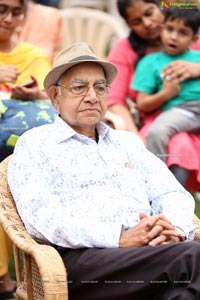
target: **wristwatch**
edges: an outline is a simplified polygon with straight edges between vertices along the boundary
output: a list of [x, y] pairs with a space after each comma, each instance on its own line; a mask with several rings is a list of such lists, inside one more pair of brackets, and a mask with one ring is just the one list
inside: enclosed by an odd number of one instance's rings
[[183, 229], [178, 226], [175, 226], [176, 230], [178, 231], [179, 235], [180, 242], [182, 242], [186, 240], [186, 238], [187, 240], [186, 235]]

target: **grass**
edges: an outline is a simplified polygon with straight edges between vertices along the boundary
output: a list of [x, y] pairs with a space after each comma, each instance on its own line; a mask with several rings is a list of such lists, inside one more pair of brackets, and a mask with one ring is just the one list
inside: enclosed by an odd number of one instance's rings
[[196, 200], [195, 203], [196, 203], [195, 206], [195, 211], [196, 215], [200, 218], [200, 202]]
[[14, 263], [14, 257], [12, 254], [12, 256], [9, 263], [9, 271], [12, 279], [15, 280], [16, 280], [15, 268]]

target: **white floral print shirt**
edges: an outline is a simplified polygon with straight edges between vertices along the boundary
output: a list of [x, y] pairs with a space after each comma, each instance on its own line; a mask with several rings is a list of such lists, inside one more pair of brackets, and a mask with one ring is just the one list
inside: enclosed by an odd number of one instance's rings
[[194, 212], [194, 201], [190, 194], [184, 190], [171, 173], [163, 162], [146, 149], [140, 138], [129, 132], [113, 130], [103, 123], [97, 125], [99, 139], [98, 144], [93, 140], [76, 132], [70, 127], [58, 116], [54, 123], [35, 128], [28, 131], [19, 138], [12, 158], [9, 164], [8, 173], [8, 181], [20, 215], [29, 233], [35, 238], [58, 245], [71, 248], [90, 247], [118, 247], [120, 232], [134, 226], [139, 220], [139, 212], [144, 212], [150, 215], [162, 213], [174, 224], [182, 228], [186, 233], [189, 239], [193, 239], [193, 226], [192, 219]]

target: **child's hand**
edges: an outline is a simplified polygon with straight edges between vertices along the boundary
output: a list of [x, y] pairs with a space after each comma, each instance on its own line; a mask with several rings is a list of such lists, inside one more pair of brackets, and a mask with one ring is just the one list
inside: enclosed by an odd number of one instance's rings
[[170, 99], [180, 93], [181, 89], [181, 88], [178, 82], [176, 81], [178, 80], [168, 80], [164, 79], [163, 82], [163, 89], [166, 93], [168, 97], [168, 99]]

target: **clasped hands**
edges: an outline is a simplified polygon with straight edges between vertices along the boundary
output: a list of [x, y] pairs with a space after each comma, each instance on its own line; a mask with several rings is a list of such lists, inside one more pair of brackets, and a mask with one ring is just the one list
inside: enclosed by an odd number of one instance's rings
[[180, 83], [191, 78], [196, 78], [200, 76], [200, 64], [198, 63], [189, 62], [180, 60], [177, 60], [170, 63], [163, 69], [161, 73], [161, 77], [163, 81], [163, 91], [165, 94], [165, 102], [172, 98], [180, 93], [181, 89]]
[[163, 69], [162, 74], [162, 78], [171, 81], [175, 81], [178, 83], [180, 83], [188, 79], [192, 78], [196, 78], [200, 76], [200, 64], [198, 63], [184, 61], [180, 60], [177, 60], [170, 63]]
[[130, 247], [143, 246], [147, 245], [153, 247], [157, 245], [175, 243], [180, 241], [180, 235], [176, 228], [172, 224], [164, 215], [160, 214], [152, 216], [148, 216], [148, 215], [144, 213], [139, 213], [140, 219], [137, 225], [127, 230], [121, 232], [119, 243], [119, 247], [124, 248]]

